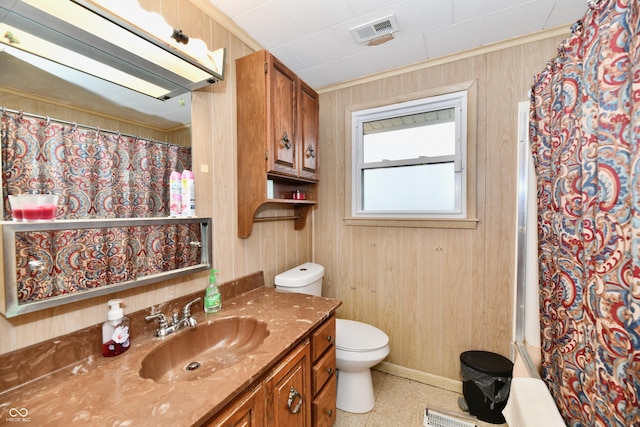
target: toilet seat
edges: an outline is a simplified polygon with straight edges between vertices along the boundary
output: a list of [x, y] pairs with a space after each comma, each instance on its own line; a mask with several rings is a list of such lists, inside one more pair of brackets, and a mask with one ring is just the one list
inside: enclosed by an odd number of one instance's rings
[[369, 352], [383, 348], [387, 346], [389, 342], [388, 336], [381, 330], [371, 325], [357, 321], [342, 319], [336, 319], [336, 349], [351, 352]]

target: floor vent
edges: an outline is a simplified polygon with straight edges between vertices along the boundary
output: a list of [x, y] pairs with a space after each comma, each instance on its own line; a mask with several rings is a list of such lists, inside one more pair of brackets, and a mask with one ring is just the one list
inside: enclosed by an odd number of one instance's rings
[[357, 43], [362, 44], [375, 39], [397, 32], [399, 29], [395, 15], [390, 15], [351, 29], [350, 30]]
[[424, 417], [423, 426], [426, 427], [477, 427], [477, 425], [471, 422], [465, 421], [449, 415], [436, 411], [432, 409], [426, 408]]

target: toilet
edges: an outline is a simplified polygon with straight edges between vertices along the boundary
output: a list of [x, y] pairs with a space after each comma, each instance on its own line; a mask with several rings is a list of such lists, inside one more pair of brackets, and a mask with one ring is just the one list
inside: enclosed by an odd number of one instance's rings
[[[362, 413], [369, 412], [374, 406], [375, 400], [371, 375], [371, 368], [386, 358], [390, 352], [388, 336], [381, 330], [371, 325], [357, 321], [342, 319], [336, 319], [336, 366], [338, 371], [337, 382], [337, 408], [352, 413]], [[277, 290], [320, 296], [322, 289], [322, 281], [324, 274], [324, 267], [318, 264], [308, 262], [279, 274], [275, 278], [275, 285]]]

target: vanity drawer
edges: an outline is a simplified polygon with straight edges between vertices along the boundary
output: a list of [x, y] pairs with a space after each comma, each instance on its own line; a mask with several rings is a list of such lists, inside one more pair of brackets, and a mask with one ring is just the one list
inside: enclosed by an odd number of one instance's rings
[[313, 415], [313, 426], [318, 427], [330, 427], [336, 422], [336, 382], [337, 380], [335, 374], [331, 376], [329, 381], [321, 392], [314, 400], [312, 405], [313, 409], [312, 411]]
[[332, 346], [320, 360], [315, 363], [312, 369], [312, 379], [313, 395], [317, 394], [330, 377], [335, 377], [336, 371], [336, 363], [335, 346]]
[[326, 349], [335, 344], [335, 316], [333, 316], [329, 319], [314, 332], [312, 336], [312, 361], [315, 362], [324, 353]]

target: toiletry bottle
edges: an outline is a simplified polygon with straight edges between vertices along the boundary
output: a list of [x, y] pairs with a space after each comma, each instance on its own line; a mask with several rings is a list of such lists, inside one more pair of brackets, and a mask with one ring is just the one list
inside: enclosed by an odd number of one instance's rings
[[195, 216], [195, 178], [193, 172], [184, 169], [181, 176], [182, 180], [182, 217], [191, 217]]
[[182, 211], [182, 178], [180, 173], [176, 171], [172, 171], [170, 175], [170, 216], [174, 217], [180, 215]]
[[211, 270], [209, 278], [209, 284], [206, 289], [205, 293], [204, 302], [204, 309], [205, 313], [212, 313], [220, 311], [221, 307], [221, 296], [218, 288], [216, 282], [216, 276], [217, 270]]
[[119, 305], [123, 302], [120, 298], [108, 301], [109, 309], [107, 317], [107, 321], [103, 323], [102, 330], [102, 352], [104, 357], [109, 357], [118, 355], [129, 349], [130, 345], [129, 319], [125, 317], [122, 309]]

